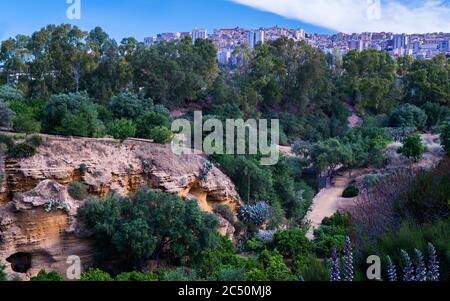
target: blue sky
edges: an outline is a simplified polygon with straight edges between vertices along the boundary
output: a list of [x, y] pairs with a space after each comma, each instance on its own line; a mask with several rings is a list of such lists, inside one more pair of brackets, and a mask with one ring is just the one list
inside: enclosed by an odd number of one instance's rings
[[69, 23], [77, 25], [85, 30], [91, 29], [96, 26], [101, 26], [113, 37], [117, 39], [127, 36], [133, 36], [141, 40], [145, 37], [162, 32], [183, 31], [189, 31], [195, 27], [204, 27], [209, 29], [239, 26], [249, 28], [257, 28], [261, 26], [272, 26], [276, 25], [294, 28], [303, 28], [310, 32], [331, 32], [331, 30], [305, 23], [297, 19], [289, 19], [276, 14], [255, 9], [250, 6], [243, 5], [227, 0], [81, 0], [81, 20], [71, 21], [66, 16], [66, 11], [69, 6], [65, 0], [0, 0], [0, 39], [3, 40], [8, 37], [20, 34], [29, 34], [50, 23], [58, 24], [63, 23]]

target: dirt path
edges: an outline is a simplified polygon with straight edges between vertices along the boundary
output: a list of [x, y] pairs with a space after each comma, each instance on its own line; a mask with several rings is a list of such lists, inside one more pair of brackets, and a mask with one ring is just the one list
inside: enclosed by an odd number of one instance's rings
[[345, 208], [351, 201], [350, 199], [346, 199], [342, 198], [342, 194], [347, 186], [349, 185], [352, 179], [350, 178], [348, 172], [342, 175], [334, 178], [335, 185], [331, 186], [320, 191], [313, 200], [313, 204], [310, 211], [307, 215], [305, 219], [310, 222], [310, 228], [306, 235], [308, 239], [313, 240], [314, 238], [314, 229], [318, 228], [322, 222], [325, 217], [330, 217], [340, 210]]

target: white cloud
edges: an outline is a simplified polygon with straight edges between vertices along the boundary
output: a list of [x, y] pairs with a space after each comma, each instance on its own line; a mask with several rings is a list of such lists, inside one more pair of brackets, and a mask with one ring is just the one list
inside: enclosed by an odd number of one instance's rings
[[231, 0], [231, 1], [252, 7], [257, 9], [274, 13], [288, 18], [295, 19], [322, 27], [338, 31], [350, 33], [355, 32], [379, 32], [383, 31], [401, 33], [449, 32], [450, 32], [450, 1], [436, 0], [427, 0], [421, 1], [415, 0], [406, 2], [397, 0], [383, 0], [380, 5], [381, 9], [379, 16], [376, 10], [378, 0]]

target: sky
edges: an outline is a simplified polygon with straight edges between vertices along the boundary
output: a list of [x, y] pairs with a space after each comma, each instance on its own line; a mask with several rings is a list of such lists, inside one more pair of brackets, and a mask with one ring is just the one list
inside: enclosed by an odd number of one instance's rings
[[[85, 30], [100, 26], [113, 37], [117, 39], [132, 36], [140, 40], [148, 36], [152, 36], [162, 32], [189, 31], [196, 27], [209, 29], [233, 27], [256, 28], [276, 25], [292, 28], [304, 28], [307, 32], [328, 33], [342, 31], [347, 33], [369, 31], [391, 31], [399, 33], [450, 31], [450, 0], [0, 0], [0, 40], [19, 34], [29, 34], [49, 24], [71, 23]], [[81, 1], [81, 20], [70, 20], [67, 16], [67, 11], [70, 5], [66, 2]]]

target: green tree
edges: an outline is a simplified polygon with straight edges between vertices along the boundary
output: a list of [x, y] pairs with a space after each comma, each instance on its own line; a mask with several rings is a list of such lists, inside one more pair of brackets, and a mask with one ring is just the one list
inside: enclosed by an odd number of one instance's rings
[[319, 142], [313, 146], [311, 153], [311, 157], [314, 164], [317, 168], [323, 171], [326, 170], [329, 176], [333, 176], [336, 169], [340, 164], [345, 166], [354, 159], [353, 156], [352, 150], [350, 146], [340, 142], [338, 139], [332, 138], [327, 140]]
[[24, 97], [22, 91], [13, 86], [9, 85], [2, 85], [4, 86], [0, 86], [0, 101], [6, 101], [23, 100]]
[[299, 229], [294, 229], [275, 233], [273, 247], [278, 251], [284, 256], [290, 258], [295, 258], [298, 256], [306, 256], [312, 250], [312, 246], [311, 242], [307, 239], [303, 230]]
[[131, 120], [136, 120], [140, 116], [149, 111], [152, 111], [154, 107], [152, 99], [146, 99], [141, 96], [135, 94], [129, 93], [123, 93], [119, 95], [112, 98], [109, 104], [111, 111], [116, 118], [123, 118]]
[[28, 135], [30, 134], [39, 133], [41, 129], [41, 125], [39, 121], [34, 120], [31, 116], [23, 115], [19, 115], [21, 116], [16, 116], [13, 120], [13, 127], [14, 131], [20, 133], [24, 133]]
[[38, 274], [37, 276], [33, 277], [30, 279], [31, 281], [48, 282], [53, 282], [64, 281], [64, 278], [56, 272], [46, 272], [45, 270], [41, 270]]
[[108, 134], [114, 137], [115, 139], [124, 140], [131, 137], [135, 137], [136, 133], [136, 127], [132, 121], [127, 119], [116, 119], [108, 125], [107, 130]]
[[217, 221], [213, 216], [200, 210], [196, 201], [183, 201], [176, 196], [169, 194], [154, 192], [147, 189], [142, 189], [134, 195], [132, 200], [118, 197], [113, 195], [101, 202], [90, 201], [82, 211], [88, 226], [94, 230], [97, 244], [107, 255], [107, 250], [123, 255], [133, 267], [138, 267], [148, 258], [160, 259], [162, 255], [170, 259], [179, 260], [185, 256], [194, 256], [215, 244]]
[[419, 135], [420, 134], [412, 134], [403, 139], [402, 143], [403, 145], [398, 151], [398, 153], [403, 155], [408, 158], [412, 158], [415, 162], [419, 161], [422, 157], [426, 150], [426, 148], [423, 144]]
[[170, 121], [168, 117], [162, 114], [154, 112], [147, 112], [138, 119], [137, 124], [137, 137], [147, 139], [152, 139], [152, 130], [157, 127], [163, 127], [170, 128]]
[[14, 119], [15, 115], [14, 111], [11, 110], [7, 104], [1, 101], [0, 102], [0, 126], [3, 127], [11, 127], [12, 123]]
[[413, 105], [409, 104], [405, 104], [398, 107], [392, 114], [389, 121], [391, 127], [409, 128], [407, 127], [416, 128], [420, 130], [425, 128], [427, 120], [427, 116], [425, 112], [419, 108]]

